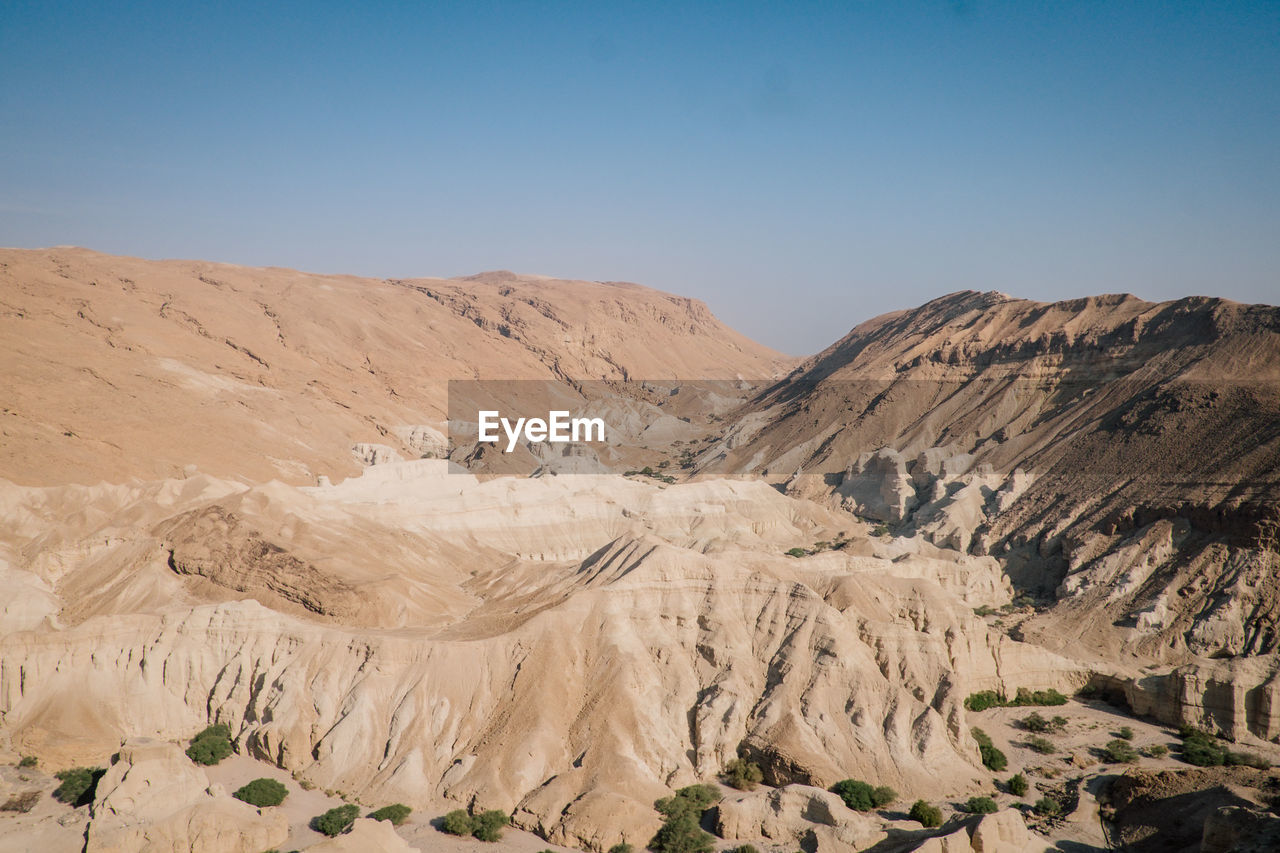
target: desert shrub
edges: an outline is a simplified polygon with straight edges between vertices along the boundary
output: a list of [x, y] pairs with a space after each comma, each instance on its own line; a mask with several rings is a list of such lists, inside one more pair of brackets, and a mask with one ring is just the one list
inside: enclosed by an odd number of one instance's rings
[[41, 796], [40, 791], [34, 790], [12, 795], [0, 805], [0, 812], [13, 812], [23, 814], [30, 812], [39, 801]]
[[35, 768], [38, 764], [38, 760], [36, 756], [30, 755], [22, 756], [18, 764], [18, 768]]
[[965, 807], [969, 813], [978, 814], [990, 814], [998, 811], [998, 806], [992, 797], [982, 796], [969, 798]]
[[1037, 815], [1052, 817], [1061, 813], [1061, 806], [1057, 800], [1052, 797], [1046, 796], [1037, 801], [1032, 808]]
[[279, 805], [286, 798], [288, 791], [284, 785], [274, 779], [266, 778], [259, 778], [248, 783], [232, 793], [234, 797], [256, 807], [267, 807]]
[[1053, 754], [1057, 752], [1057, 748], [1052, 741], [1042, 737], [1034, 736], [1028, 739], [1027, 744], [1034, 751], [1041, 754]]
[[1029, 784], [1026, 778], [1021, 772], [1011, 777], [1008, 783], [1008, 789], [1010, 793], [1016, 796], [1021, 797], [1025, 795], [1029, 789]]
[[896, 791], [888, 786], [878, 786], [873, 789], [871, 797], [873, 806], [879, 808], [890, 804], [897, 800], [898, 795]]
[[882, 537], [890, 535], [890, 529], [887, 524], [880, 523], [874, 526], [871, 532], [871, 536]]
[[487, 842], [498, 842], [502, 836], [501, 830], [509, 823], [509, 816], [504, 812], [496, 810], [487, 810], [473, 817], [474, 825], [472, 834], [476, 839]]
[[1130, 763], [1137, 760], [1138, 754], [1128, 741], [1120, 739], [1113, 739], [1107, 743], [1103, 750], [1106, 760], [1111, 763]]
[[942, 811], [937, 807], [929, 804], [922, 800], [916, 800], [909, 812], [909, 817], [919, 822], [926, 828], [932, 828], [942, 826]]
[[1181, 757], [1184, 761], [1197, 766], [1219, 766], [1225, 764], [1227, 759], [1227, 750], [1212, 735], [1197, 729], [1184, 727], [1180, 732], [1182, 739]]
[[634, 846], [626, 842], [622, 842], [615, 845], [609, 849], [608, 853], [634, 853]]
[[714, 786], [705, 784], [695, 784], [678, 790], [674, 796], [655, 801], [655, 809], [668, 819], [673, 819], [686, 816], [692, 817], [696, 823], [704, 811], [712, 804], [720, 799], [720, 793]]
[[1224, 763], [1230, 766], [1247, 766], [1261, 770], [1268, 770], [1271, 766], [1270, 762], [1265, 758], [1255, 753], [1244, 752], [1226, 751]]
[[214, 765], [232, 754], [232, 747], [230, 739], [231, 732], [227, 725], [219, 723], [208, 727], [192, 739], [186, 753], [194, 762], [204, 765]]
[[1007, 766], [1007, 758], [1003, 752], [994, 746], [990, 738], [982, 729], [975, 727], [970, 731], [979, 745], [980, 756], [984, 766], [993, 771], [998, 772], [1004, 770]]
[[1048, 733], [1051, 729], [1050, 721], [1037, 712], [1033, 712], [1019, 721], [1019, 726], [1025, 730], [1036, 733]]
[[997, 613], [997, 610], [988, 605], [985, 604], [973, 609], [973, 613], [979, 617], [985, 617]]
[[873, 797], [874, 793], [874, 788], [866, 782], [850, 779], [846, 779], [834, 784], [830, 790], [840, 796], [848, 808], [860, 811], [870, 811], [875, 805]]
[[338, 835], [348, 829], [359, 815], [359, 806], [352, 804], [344, 804], [344, 805], [331, 809], [313, 819], [312, 828], [326, 836], [333, 837]]
[[398, 826], [404, 822], [412, 811], [412, 809], [404, 804], [398, 803], [386, 806], [371, 813], [369, 817], [374, 820], [383, 821], [383, 820], [390, 821], [393, 825]]
[[965, 699], [964, 706], [968, 711], [979, 712], [994, 707], [1003, 707], [1006, 703], [1005, 697], [991, 690], [987, 690], [972, 694]]
[[807, 552], [802, 547], [793, 547], [785, 552], [787, 556], [796, 557], [801, 557], [806, 556]]
[[106, 772], [104, 768], [75, 767], [71, 769], [60, 771], [53, 775], [62, 782], [52, 795], [59, 801], [75, 807], [89, 804], [93, 801], [98, 781]]
[[730, 786], [740, 790], [753, 790], [763, 779], [763, 772], [757, 764], [738, 757], [728, 764], [725, 771], [725, 780]]
[[1116, 733], [1117, 738], [1127, 741], [1131, 741], [1134, 736], [1134, 732], [1132, 728], [1128, 726], [1123, 726]]
[[471, 817], [465, 810], [457, 809], [446, 814], [443, 818], [441, 824], [441, 830], [446, 833], [458, 836], [470, 836], [474, 828], [474, 823]]
[[1157, 759], [1165, 757], [1169, 752], [1168, 747], [1162, 744], [1154, 744], [1143, 748], [1141, 751], [1143, 755]]
[[743, 844], [730, 849], [725, 853], [759, 853], [759, 850], [754, 845], [748, 844]]
[[1030, 691], [1024, 688], [1019, 688], [1014, 700], [1010, 704], [1014, 706], [1058, 706], [1065, 705], [1069, 698], [1055, 689], [1040, 691]]
[[692, 814], [686, 813], [675, 817], [669, 818], [658, 831], [648, 846], [657, 853], [713, 853], [713, 837], [701, 829], [696, 818]]

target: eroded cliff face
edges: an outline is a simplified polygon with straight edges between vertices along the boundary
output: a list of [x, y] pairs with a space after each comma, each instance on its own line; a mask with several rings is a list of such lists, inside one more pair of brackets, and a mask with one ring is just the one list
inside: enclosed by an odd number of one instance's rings
[[[87, 585], [86, 572], [132, 584], [140, 572], [159, 573], [188, 606], [134, 607], [131, 595], [104, 597], [78, 624], [56, 628], [53, 612], [34, 630], [10, 632], [0, 642], [0, 709], [14, 742], [42, 753], [81, 757], [109, 753], [123, 735], [181, 739], [212, 720], [229, 722], [244, 749], [328, 787], [412, 803], [444, 798], [512, 811], [518, 823], [555, 840], [606, 846], [653, 830], [652, 800], [667, 790], [714, 775], [741, 752], [761, 762], [769, 782], [827, 785], [851, 775], [878, 778], [905, 791], [931, 796], [980, 784], [982, 776], [961, 701], [974, 690], [1079, 685], [1085, 676], [1074, 663], [986, 629], [971, 607], [1007, 603], [1011, 592], [995, 561], [921, 545], [872, 541], [831, 511], [781, 495], [764, 484], [718, 481], [665, 488], [608, 477], [480, 482], [421, 461], [328, 489], [246, 489], [208, 480], [162, 511], [149, 501], [152, 544], [103, 538], [152, 486], [100, 495], [79, 539], [60, 551], [94, 556], [60, 578]], [[336, 521], [318, 539], [357, 529], [360, 537], [332, 550], [326, 583], [307, 580], [315, 565], [287, 551], [318, 548], [307, 532], [325, 518]], [[469, 571], [448, 573], [454, 552], [500, 528], [507, 536]], [[85, 489], [23, 490], [9, 505], [49, 510], [56, 493], [83, 506]], [[849, 545], [801, 561], [782, 554], [788, 546], [843, 536]], [[444, 519], [422, 510], [445, 497], [478, 510]], [[392, 539], [403, 557], [371, 578], [368, 564], [390, 552]], [[413, 618], [411, 602], [443, 602], [431, 620]], [[36, 556], [12, 571], [51, 571], [48, 557]], [[186, 541], [207, 543], [201, 561], [183, 555]], [[562, 514], [590, 520], [577, 531], [559, 524]], [[339, 618], [355, 589], [362, 606]]]
[[[214, 720], [230, 725], [241, 750], [323, 786], [374, 800], [498, 807], [546, 839], [598, 849], [653, 836], [656, 797], [714, 776], [739, 754], [759, 763], [775, 792], [733, 801], [723, 820], [777, 834], [812, 832], [837, 848], [878, 836], [790, 814], [831, 799], [813, 790], [852, 776], [894, 786], [906, 799], [962, 796], [987, 786], [962, 700], [972, 692], [1099, 686], [1145, 716], [1200, 725], [1242, 740], [1280, 737], [1276, 496], [1280, 493], [1280, 323], [1275, 309], [1198, 299], [1158, 305], [1120, 296], [1044, 305], [993, 294], [958, 294], [866, 324], [743, 407], [731, 394], [673, 414], [648, 410], [639, 398], [618, 405], [640, 433], [685, 441], [677, 485], [641, 476], [478, 477], [449, 470], [436, 423], [443, 379], [497, 372], [528, 377], [763, 376], [784, 363], [726, 332], [700, 305], [639, 288], [493, 274], [466, 281], [369, 281], [197, 264], [153, 264], [75, 251], [0, 258], [27, 307], [6, 323], [39, 322], [36, 349], [10, 348], [6, 364], [37, 379], [20, 389], [0, 474], [49, 486], [0, 484], [0, 735], [55, 766], [107, 758], [125, 738], [185, 739]], [[995, 818], [946, 838], [977, 850], [989, 835], [1026, 829]], [[59, 287], [74, 295], [77, 321], [52, 309]], [[184, 813], [166, 824], [180, 841], [198, 815]], [[983, 617], [1017, 599], [1036, 605]], [[65, 426], [61, 450], [47, 425]]]

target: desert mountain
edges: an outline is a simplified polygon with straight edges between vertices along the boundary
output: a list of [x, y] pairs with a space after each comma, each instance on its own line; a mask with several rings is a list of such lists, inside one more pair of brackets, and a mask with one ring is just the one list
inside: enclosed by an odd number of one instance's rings
[[[703, 825], [773, 850], [1042, 851], [1050, 838], [1101, 845], [1095, 734], [1119, 716], [1154, 746], [1168, 724], [1190, 723], [1280, 756], [1280, 667], [1274, 634], [1280, 568], [1272, 535], [1280, 464], [1280, 311], [1207, 299], [1157, 305], [1119, 296], [1045, 305], [993, 294], [958, 294], [872, 321], [798, 366], [722, 327], [700, 304], [637, 287], [491, 273], [463, 280], [384, 281], [52, 250], [3, 253], [1, 351], [8, 384], [0, 465], [0, 755], [38, 755], [43, 766], [110, 765], [89, 810], [37, 813], [15, 838], [187, 839], [216, 825], [229, 833], [223, 849], [304, 846], [317, 840], [272, 814], [227, 830], [240, 804], [186, 763], [175, 745], [214, 722], [226, 724], [241, 758], [301, 788], [368, 803], [403, 802], [430, 816], [452, 808], [497, 809], [546, 841], [594, 850], [649, 841], [662, 821], [652, 803], [684, 785], [712, 781], [738, 756], [757, 764], [767, 789], [729, 795]], [[610, 475], [472, 476], [437, 458], [445, 380], [479, 377], [549, 379], [767, 378], [748, 403], [719, 397], [701, 410], [673, 387], [657, 389], [687, 407], [639, 427], [673, 429], [657, 471]], [[1062, 706], [1064, 755], [1048, 757], [1028, 744], [1011, 709], [978, 712], [967, 697], [1089, 687], [1115, 702]], [[945, 805], [951, 821], [935, 833], [897, 812], [855, 813], [825, 787], [852, 777]], [[1016, 769], [1065, 806], [1066, 818], [1040, 819], [1002, 785]], [[952, 804], [994, 791], [1005, 810], [981, 819]], [[975, 725], [1010, 755], [997, 780]], [[144, 796], [178, 777], [173, 803]], [[1261, 795], [1242, 792], [1230, 807], [1254, 809]]]
[[436, 439], [445, 416], [446, 380], [481, 378], [768, 378], [791, 361], [727, 328], [702, 303], [631, 284], [568, 281], [498, 272], [457, 279], [378, 280], [189, 261], [151, 261], [105, 255], [81, 249], [19, 250], [0, 250], [0, 372], [7, 378], [0, 433], [0, 477], [31, 485], [174, 476], [190, 464], [210, 475], [311, 484], [319, 474], [340, 478], [360, 471], [352, 444], [383, 444], [404, 458], [417, 458]]

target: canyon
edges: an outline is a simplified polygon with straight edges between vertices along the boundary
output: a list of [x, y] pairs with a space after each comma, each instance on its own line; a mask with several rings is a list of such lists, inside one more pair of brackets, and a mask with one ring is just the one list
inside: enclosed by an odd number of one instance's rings
[[[716, 782], [736, 759], [760, 768], [760, 788], [726, 794], [703, 818], [721, 846], [749, 843], [767, 851], [1111, 849], [1115, 839], [1159, 845], [1162, 815], [1149, 790], [1187, 792], [1185, 763], [1154, 750], [1132, 772], [1097, 758], [1109, 726], [1128, 725], [1141, 746], [1175, 745], [1177, 726], [1197, 727], [1237, 747], [1280, 762], [1280, 308], [1198, 297], [1157, 304], [1122, 295], [1041, 304], [996, 293], [958, 293], [866, 322], [812, 358], [790, 358], [733, 333], [699, 302], [626, 283], [566, 281], [502, 272], [452, 279], [385, 280], [52, 250], [0, 250], [0, 367], [6, 380], [0, 434], [0, 765], [33, 756], [41, 770], [2, 769], [0, 799], [57, 785], [44, 771], [91, 765], [106, 769], [91, 804], [0, 815], [0, 850], [322, 848], [360, 833], [357, 849], [488, 849], [440, 834], [427, 821], [455, 808], [503, 811], [515, 827], [501, 844], [513, 850], [643, 848], [664, 823], [653, 803], [686, 786]], [[610, 417], [627, 421], [631, 437], [607, 470], [582, 473], [523, 441], [533, 476], [497, 475], [450, 428], [449, 380], [541, 382], [585, 396], [584, 382], [608, 386]], [[294, 801], [412, 805], [416, 818], [400, 829], [361, 819], [349, 835], [326, 842], [299, 816], [249, 808], [178, 748], [213, 722], [230, 727], [238, 772], [279, 777]], [[1060, 692], [1067, 721], [1054, 758], [1028, 748], [1020, 708], [976, 709], [970, 697]], [[1264, 770], [1217, 768], [1234, 795], [1201, 814], [1204, 849], [1233, 850], [1219, 807], [1270, 820]], [[895, 789], [897, 806], [856, 812], [828, 789], [850, 777]], [[944, 806], [939, 830], [907, 818], [915, 799]], [[1009, 770], [992, 772], [975, 726], [1010, 757]], [[1014, 770], [1031, 776], [1036, 792], [1024, 800], [1002, 787]], [[979, 818], [955, 803], [992, 794], [1000, 811]], [[1040, 795], [1075, 804], [1059, 817], [1030, 808]], [[1144, 796], [1107, 794], [1117, 776]], [[172, 803], [147, 791], [173, 784]]]

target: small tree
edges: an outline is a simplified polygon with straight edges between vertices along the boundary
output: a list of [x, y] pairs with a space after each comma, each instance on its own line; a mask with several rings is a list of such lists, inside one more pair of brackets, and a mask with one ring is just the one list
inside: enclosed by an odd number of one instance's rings
[[984, 766], [993, 771], [998, 772], [1004, 770], [1007, 765], [1007, 758], [1003, 752], [994, 746], [990, 738], [982, 729], [975, 727], [970, 731], [977, 742], [978, 742], [981, 760]]
[[926, 828], [934, 828], [942, 825], [942, 814], [940, 809], [921, 800], [916, 800], [909, 812], [910, 818], [919, 822]]
[[509, 823], [509, 817], [505, 812], [494, 810], [487, 810], [475, 816], [472, 834], [476, 839], [487, 842], [498, 842], [502, 836], [501, 830]]
[[668, 819], [658, 831], [648, 846], [657, 853], [713, 853], [713, 837], [701, 829], [696, 819], [690, 815], [686, 814], [678, 817]]
[[313, 819], [313, 828], [327, 836], [334, 837], [347, 830], [359, 815], [359, 806], [352, 804], [345, 804], [341, 806], [331, 809]]
[[986, 796], [968, 798], [966, 805], [966, 811], [975, 814], [989, 814], [998, 811], [998, 806], [993, 798]]
[[225, 724], [219, 723], [210, 726], [195, 736], [191, 741], [186, 753], [194, 762], [204, 765], [214, 765], [232, 754], [231, 733], [229, 727]]
[[740, 790], [753, 790], [763, 779], [763, 772], [757, 764], [738, 757], [730, 762], [725, 769], [725, 780], [730, 786]]
[[374, 820], [383, 821], [383, 820], [390, 821], [393, 825], [398, 826], [404, 822], [412, 811], [412, 809], [404, 804], [398, 803], [386, 806], [371, 813], [369, 817]]
[[898, 796], [895, 790], [887, 786], [879, 786], [873, 789], [871, 797], [873, 806], [880, 808], [895, 802]]
[[1021, 797], [1025, 795], [1029, 789], [1029, 784], [1027, 778], [1021, 772], [1011, 777], [1008, 783], [1008, 788], [1010, 793], [1016, 796]]
[[867, 783], [859, 780], [847, 779], [836, 783], [830, 790], [834, 793], [838, 794], [849, 808], [859, 811], [869, 811], [875, 807], [873, 787]]
[[1037, 815], [1049, 817], [1058, 816], [1061, 812], [1061, 805], [1057, 800], [1049, 796], [1045, 796], [1039, 800], [1034, 804], [1033, 809]]
[[279, 805], [286, 797], [288, 793], [286, 786], [276, 780], [264, 777], [251, 781], [234, 792], [234, 797], [256, 807], [270, 807]]
[[79, 807], [91, 803], [95, 797], [97, 783], [106, 772], [104, 768], [75, 767], [68, 770], [59, 771], [53, 775], [62, 782], [53, 794], [56, 799], [74, 807]]
[[465, 810], [457, 809], [446, 814], [443, 818], [441, 824], [442, 831], [449, 834], [460, 836], [470, 836], [474, 829], [474, 823], [471, 817]]

